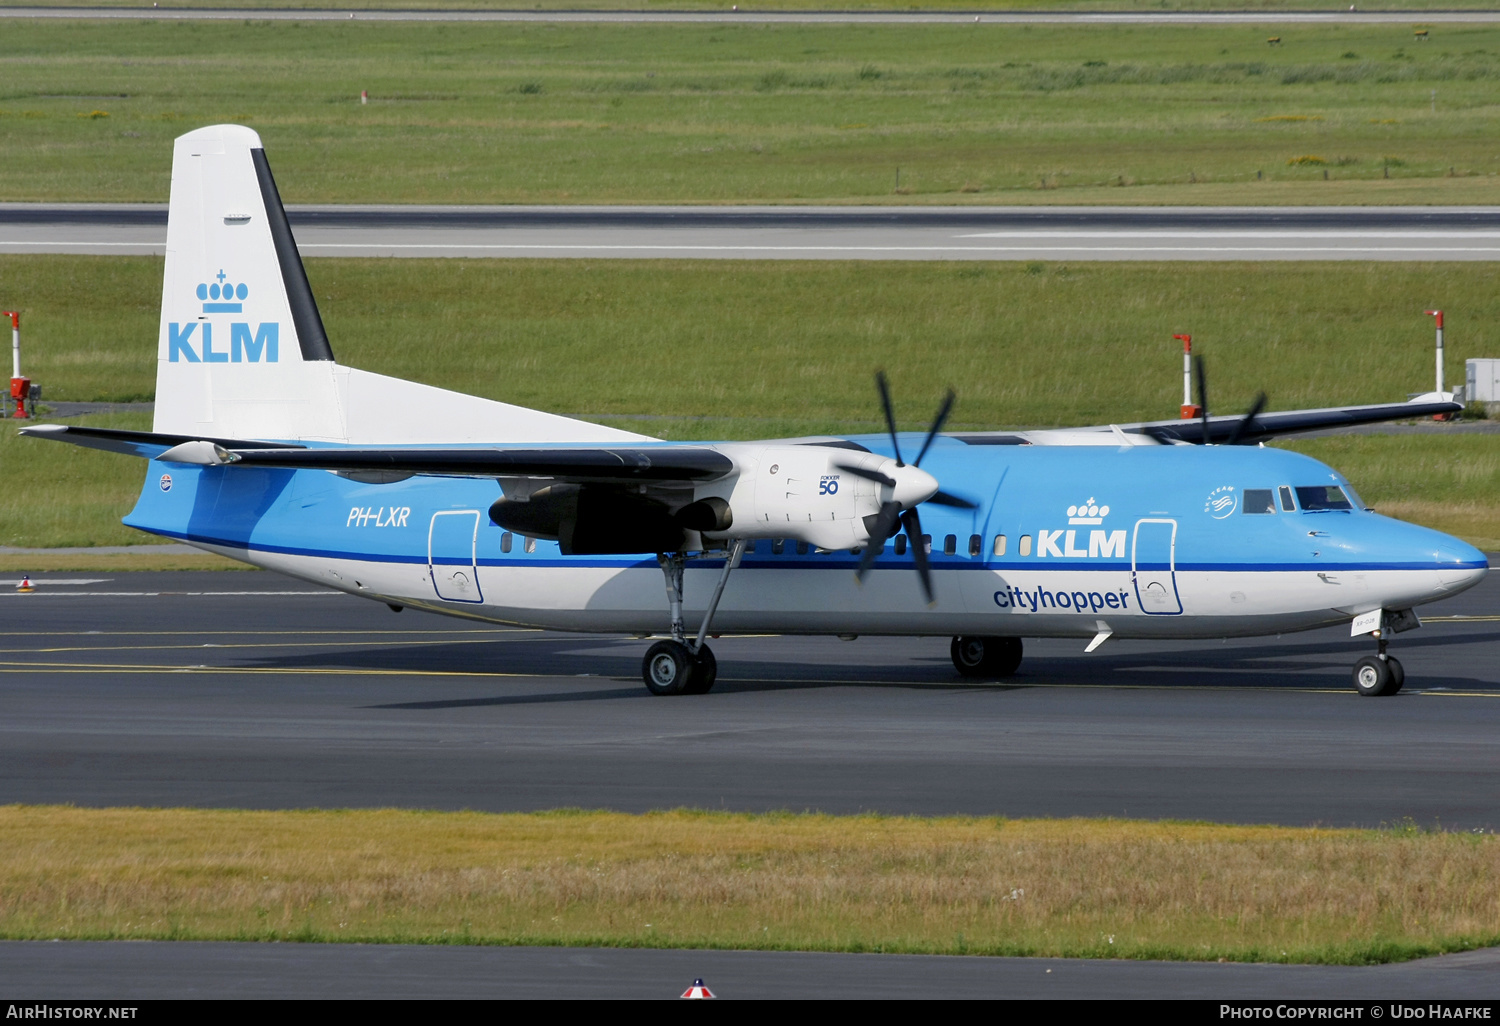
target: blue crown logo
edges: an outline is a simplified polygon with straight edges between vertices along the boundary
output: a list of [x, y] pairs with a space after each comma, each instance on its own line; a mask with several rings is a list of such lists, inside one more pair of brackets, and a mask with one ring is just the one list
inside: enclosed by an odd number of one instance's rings
[[242, 301], [248, 296], [248, 286], [243, 283], [234, 284], [226, 281], [227, 276], [221, 268], [214, 283], [201, 283], [197, 286], [196, 294], [199, 299], [204, 301], [202, 309], [204, 313], [242, 313]]

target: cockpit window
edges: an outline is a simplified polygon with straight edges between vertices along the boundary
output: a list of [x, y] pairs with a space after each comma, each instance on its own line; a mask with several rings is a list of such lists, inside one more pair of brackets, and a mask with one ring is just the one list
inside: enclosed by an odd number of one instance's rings
[[1302, 509], [1309, 512], [1324, 511], [1349, 511], [1353, 509], [1353, 505], [1340, 487], [1331, 485], [1322, 485], [1309, 487], [1297, 487], [1296, 491], [1298, 502]]
[[1271, 514], [1276, 513], [1272, 489], [1243, 489], [1242, 494], [1242, 506], [1244, 514]]

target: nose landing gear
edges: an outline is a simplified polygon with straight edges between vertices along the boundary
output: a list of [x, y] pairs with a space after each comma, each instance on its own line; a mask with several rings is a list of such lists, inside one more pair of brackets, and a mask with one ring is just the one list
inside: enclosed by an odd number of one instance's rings
[[1353, 682], [1356, 689], [1362, 696], [1373, 697], [1390, 696], [1399, 692], [1404, 684], [1404, 669], [1399, 660], [1386, 654], [1387, 641], [1382, 637], [1378, 644], [1378, 655], [1371, 657], [1367, 656], [1357, 661], [1353, 671]]
[[704, 642], [731, 571], [739, 565], [745, 548], [745, 540], [739, 539], [733, 543], [695, 639], [687, 641], [682, 614], [683, 579], [685, 559], [680, 553], [664, 554], [658, 557], [665, 579], [671, 622], [671, 640], [659, 641], [649, 648], [643, 660], [642, 674], [645, 685], [654, 695], [706, 694], [716, 682], [717, 666], [714, 655]]
[[1377, 610], [1356, 617], [1351, 627], [1351, 634], [1355, 636], [1368, 633], [1377, 639], [1377, 654], [1359, 659], [1353, 669], [1353, 685], [1362, 696], [1379, 697], [1395, 695], [1401, 690], [1405, 679], [1404, 669], [1399, 660], [1387, 654], [1388, 639], [1394, 634], [1421, 626], [1420, 620], [1411, 609], [1397, 611]]

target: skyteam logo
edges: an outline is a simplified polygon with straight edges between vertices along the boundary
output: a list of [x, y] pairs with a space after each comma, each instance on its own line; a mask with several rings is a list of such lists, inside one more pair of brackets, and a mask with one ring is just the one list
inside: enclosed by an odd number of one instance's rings
[[[205, 318], [183, 324], [168, 322], [168, 362], [207, 363], [279, 363], [279, 323], [263, 322], [253, 326], [246, 322], [232, 322], [227, 325], [229, 335], [227, 352], [224, 348], [222, 323], [216, 346], [214, 323]], [[245, 282], [234, 282], [221, 267], [212, 282], [198, 283], [195, 296], [202, 302], [202, 314], [243, 313], [244, 302], [251, 291]]]
[[1220, 486], [1211, 492], [1205, 502], [1204, 512], [1216, 519], [1225, 519], [1235, 512], [1237, 505], [1237, 498], [1235, 486]]
[[217, 280], [211, 283], [201, 283], [197, 286], [196, 293], [198, 298], [205, 301], [202, 308], [204, 313], [242, 313], [242, 301], [248, 297], [248, 286], [242, 282], [237, 284], [226, 280], [228, 277], [222, 267], [216, 276]]

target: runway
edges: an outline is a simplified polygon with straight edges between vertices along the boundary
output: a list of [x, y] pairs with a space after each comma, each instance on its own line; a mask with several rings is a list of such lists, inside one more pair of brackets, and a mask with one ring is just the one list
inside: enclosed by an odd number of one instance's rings
[[[1500, 208], [1410, 207], [1211, 208], [1065, 207], [542, 207], [300, 206], [288, 210], [303, 256], [789, 259], [1021, 260], [1409, 260], [1460, 261], [1500, 259]], [[108, 255], [161, 255], [165, 253], [166, 205], [0, 204], [0, 253], [66, 253]]]
[[1081, 641], [1028, 642], [1022, 674], [1000, 685], [962, 684], [949, 663], [946, 639], [724, 638], [713, 643], [721, 671], [715, 692], [700, 698], [654, 699], [638, 680], [643, 641], [510, 630], [387, 607], [260, 572], [40, 575], [36, 594], [0, 594], [0, 802], [266, 808], [399, 806], [444, 809], [530, 810], [569, 806], [637, 811], [675, 807], [1199, 819], [1229, 822], [1376, 826], [1407, 821], [1456, 829], [1500, 829], [1500, 578], [1422, 612], [1427, 625], [1392, 644], [1407, 668], [1407, 689], [1393, 699], [1360, 699], [1348, 685], [1351, 663], [1368, 648], [1341, 628], [1281, 638], [1219, 643], [1111, 642], [1087, 657]]
[[696, 11], [642, 11], [414, 10], [284, 9], [103, 8], [34, 6], [0, 8], [0, 18], [116, 19], [139, 20], [215, 20], [459, 22], [798, 24], [1063, 24], [1086, 25], [1137, 24], [1157, 25], [1236, 24], [1413, 24], [1486, 23], [1500, 21], [1500, 11], [1429, 11], [1153, 12], [765, 11], [710, 10]]

